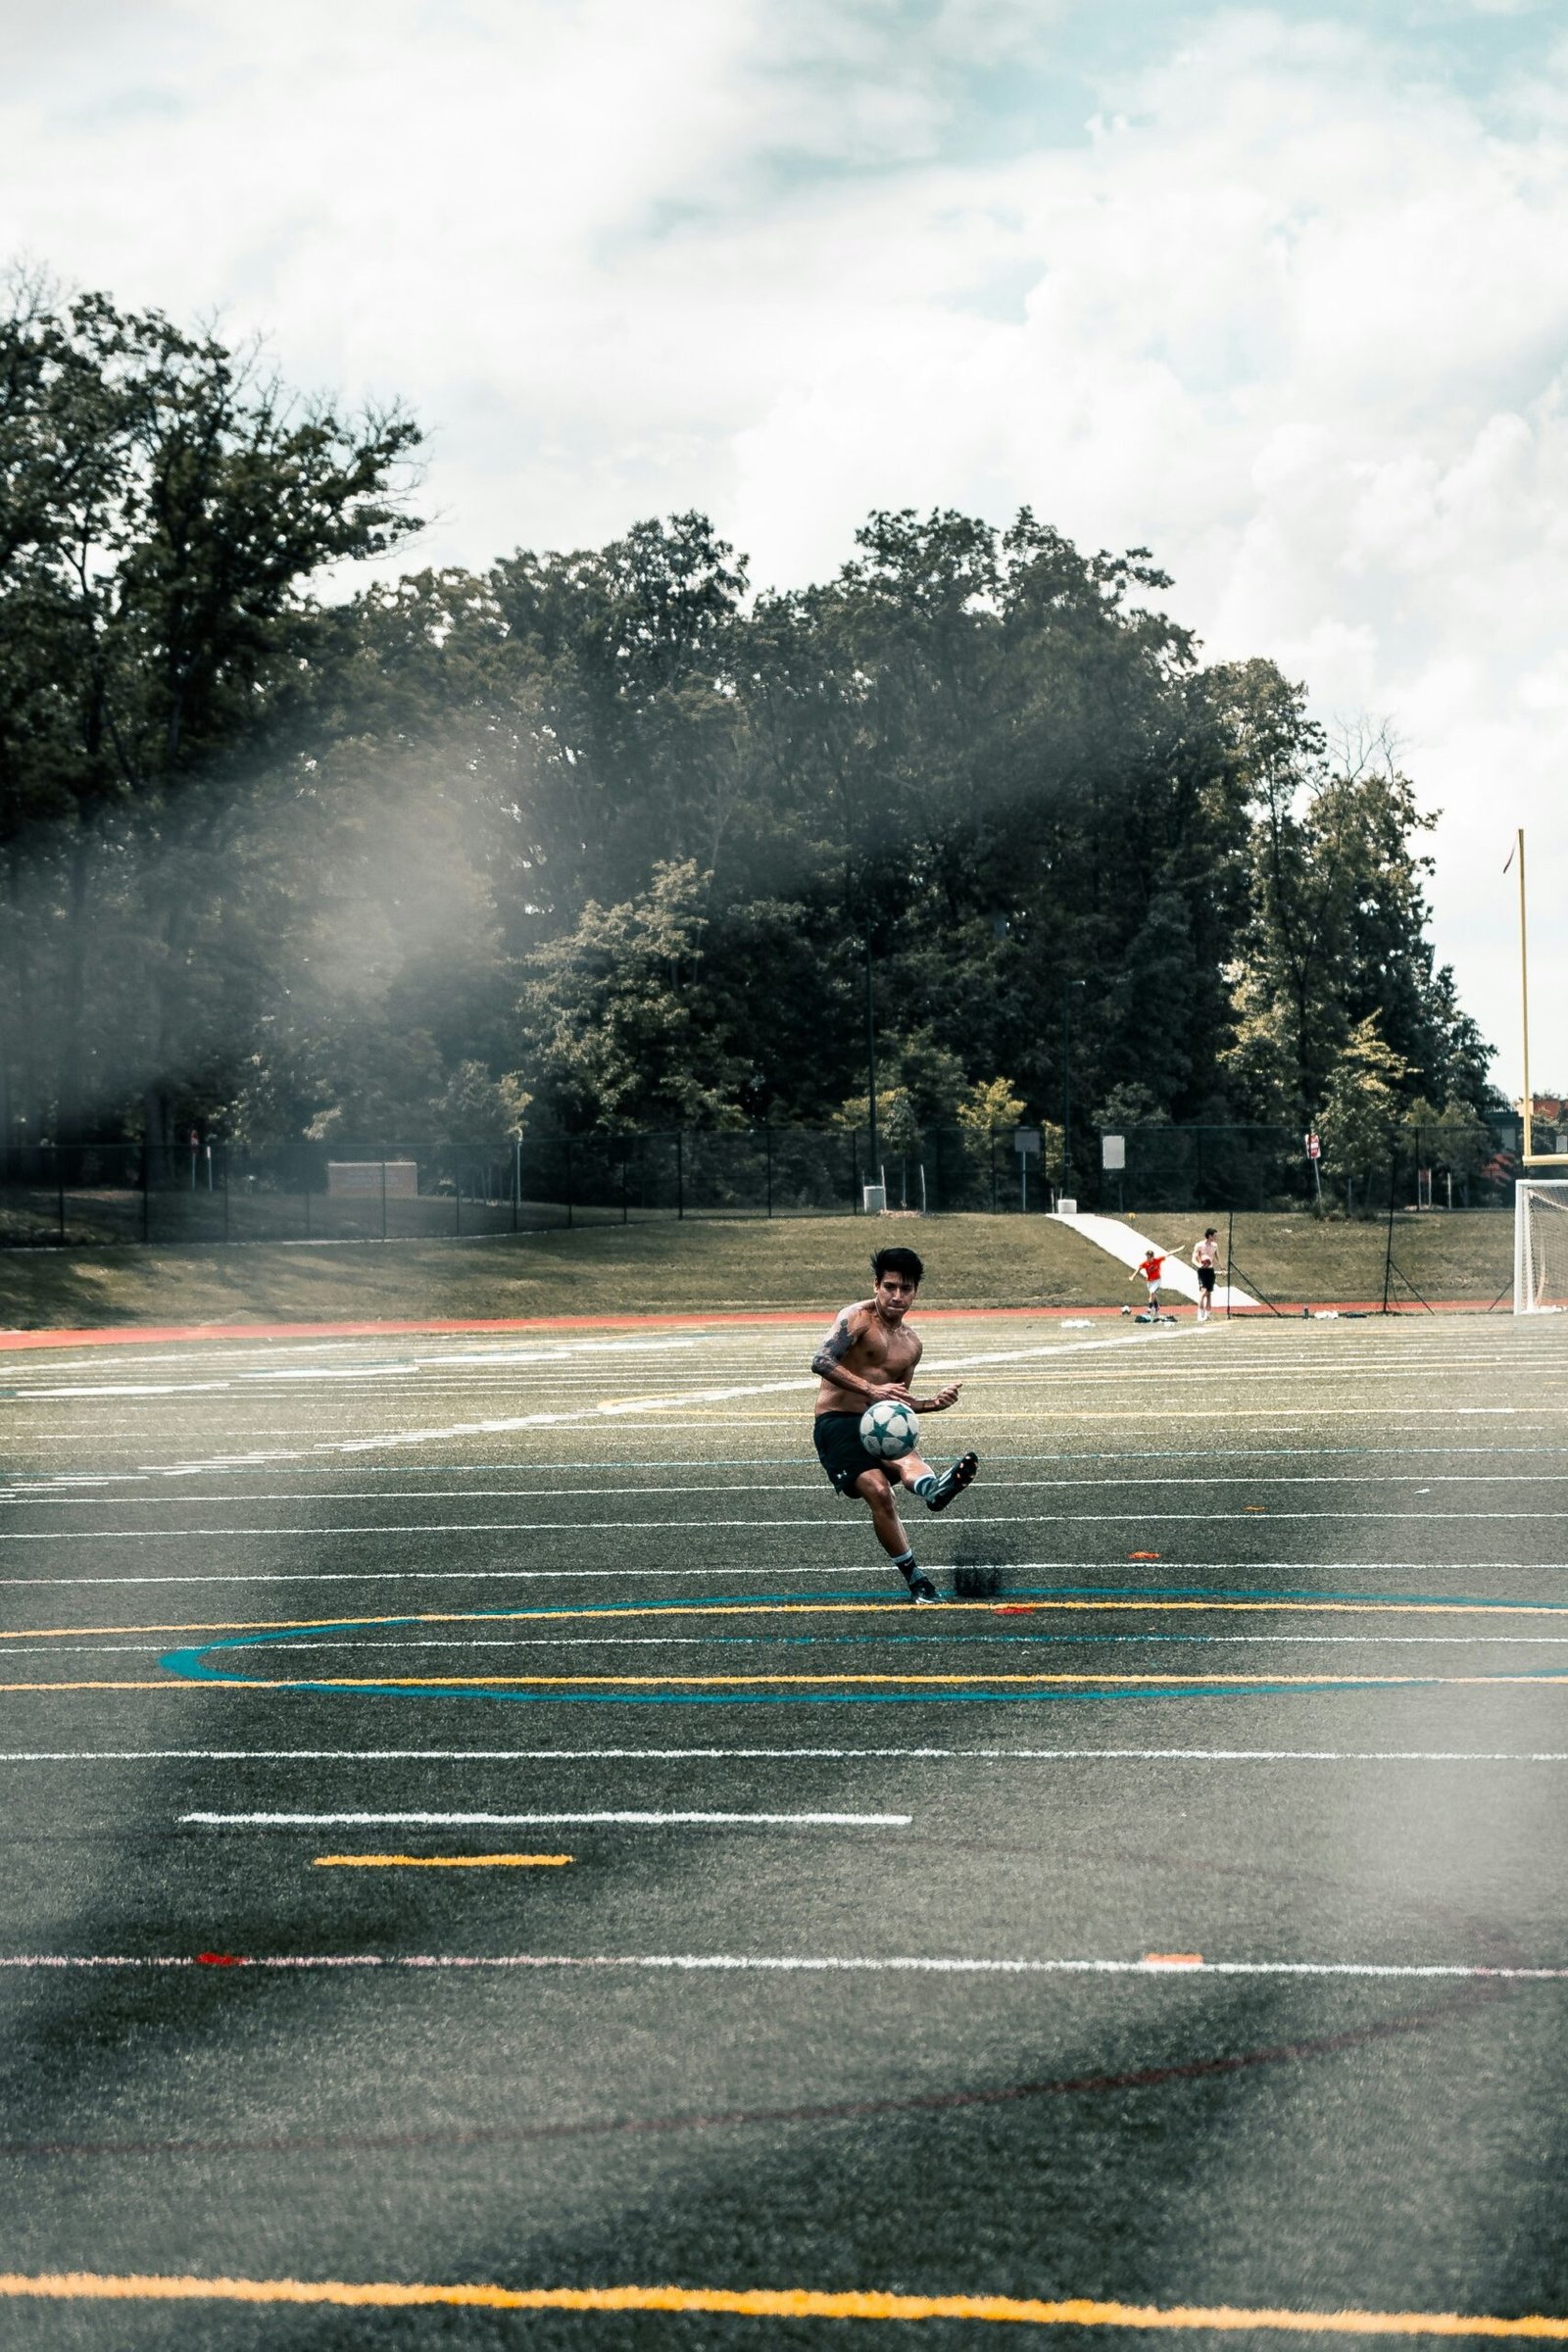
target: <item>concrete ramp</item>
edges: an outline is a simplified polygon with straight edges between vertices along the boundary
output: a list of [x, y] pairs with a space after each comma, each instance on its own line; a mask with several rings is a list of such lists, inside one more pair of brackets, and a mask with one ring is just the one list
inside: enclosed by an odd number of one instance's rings
[[[1162, 1247], [1118, 1219], [1088, 1212], [1064, 1214], [1054, 1212], [1062, 1223], [1129, 1268], [1136, 1268], [1148, 1250]], [[1199, 1294], [1197, 1271], [1188, 1260], [1166, 1251], [1161, 1285], [1196, 1303]], [[1258, 1303], [1240, 1287], [1216, 1283], [1214, 1306], [1250, 1307]]]

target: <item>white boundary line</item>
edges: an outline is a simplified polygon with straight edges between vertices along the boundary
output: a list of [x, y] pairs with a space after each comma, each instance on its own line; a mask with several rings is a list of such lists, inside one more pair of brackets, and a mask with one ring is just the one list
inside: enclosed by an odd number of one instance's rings
[[[1058, 1493], [1130, 1488], [1206, 1489], [1224, 1487], [1266, 1489], [1328, 1485], [1360, 1488], [1423, 1486], [1417, 1492], [1451, 1484], [1545, 1485], [1568, 1487], [1568, 1467], [1554, 1472], [1366, 1472], [1216, 1474], [1200, 1468], [1182, 1474], [1131, 1474], [1111, 1476], [1009, 1477], [988, 1468], [987, 1486], [1009, 1493], [1043, 1489]], [[609, 1487], [603, 1480], [581, 1487], [459, 1487], [431, 1490], [303, 1491], [248, 1492], [240, 1499], [268, 1504], [300, 1501], [329, 1504], [352, 1501], [510, 1499], [528, 1502], [581, 1497], [608, 1498], [662, 1496], [676, 1498], [733, 1492], [737, 1481], [733, 1477], [702, 1483]], [[28, 1490], [21, 1486], [0, 1490], [0, 1501], [158, 1509], [225, 1503], [237, 1497], [224, 1494], [106, 1497], [92, 1491]], [[776, 1481], [746, 1480], [752, 1494], [821, 1494], [819, 1479], [802, 1476]], [[320, 1533], [336, 1532], [328, 1523]]]
[[[248, 1584], [257, 1583], [325, 1585], [369, 1583], [544, 1581], [564, 1585], [642, 1578], [712, 1581], [814, 1576], [877, 1578], [896, 1598], [901, 1589], [889, 1583], [890, 1569], [883, 1561], [830, 1562], [796, 1561], [750, 1566], [738, 1563], [715, 1567], [640, 1565], [624, 1568], [570, 1567], [294, 1571], [269, 1569], [108, 1576], [0, 1577], [0, 1590]], [[1542, 1576], [1568, 1574], [1568, 1563], [1550, 1560], [1347, 1560], [1311, 1561], [1266, 1558], [1243, 1563], [1250, 1573], [1278, 1570], [1293, 1573], [1363, 1575], [1400, 1572], [1430, 1576], [1438, 1566], [1446, 1573], [1482, 1575], [1499, 1570]], [[1052, 1559], [1002, 1563], [1010, 1578], [1058, 1571], [1085, 1577], [1132, 1564], [1121, 1560]], [[1164, 1573], [1232, 1574], [1240, 1563], [1165, 1557], [1156, 1563]], [[951, 1574], [962, 1563], [931, 1561], [929, 1573]], [[1278, 1597], [1347, 1597], [1330, 1592], [1304, 1595], [1294, 1588]], [[1172, 1588], [1152, 1585], [1150, 1598], [1167, 1596]], [[1354, 1597], [1434, 1597], [1426, 1592], [1416, 1595], [1390, 1593]], [[1085, 1589], [1083, 1597], [1095, 1598], [1104, 1588]], [[1009, 1594], [1004, 1591], [996, 1598], [1004, 1604]]]
[[166, 1761], [372, 1762], [399, 1761], [473, 1763], [514, 1762], [801, 1760], [913, 1760], [1009, 1762], [1190, 1761], [1228, 1764], [1281, 1761], [1566, 1764], [1568, 1751], [1446, 1751], [1228, 1750], [1205, 1748], [1028, 1748], [906, 1746], [848, 1747], [801, 1745], [782, 1747], [732, 1747], [524, 1749], [229, 1749], [188, 1748], [114, 1751], [0, 1751], [0, 1765]]
[[[324, 1441], [311, 1447], [276, 1450], [271, 1459], [300, 1460], [328, 1453], [347, 1454], [444, 1442], [455, 1438], [503, 1434], [530, 1428], [592, 1424], [606, 1420], [675, 1411], [736, 1399], [809, 1391], [815, 1386], [814, 1377], [798, 1375], [782, 1380], [686, 1392], [679, 1395], [610, 1399], [591, 1406]], [[1087, 1350], [1125, 1349], [1181, 1337], [1191, 1326], [1124, 1333], [1089, 1341], [1055, 1342], [1033, 1348], [943, 1359], [942, 1370], [963, 1369], [966, 1365], [1045, 1359]], [[20, 1389], [17, 1402], [52, 1396], [104, 1397], [131, 1394], [174, 1394], [219, 1389], [234, 1394], [230, 1381], [169, 1385], [154, 1391], [111, 1388], [65, 1390]], [[210, 1461], [180, 1465], [186, 1475], [199, 1475], [214, 1463]]]
[[[1568, 1447], [1548, 1446], [1398, 1446], [1205, 1447], [1204, 1460], [1244, 1459], [1259, 1461], [1310, 1458], [1438, 1457], [1517, 1455], [1527, 1458], [1568, 1457]], [[148, 1466], [138, 1470], [96, 1472], [42, 1469], [11, 1472], [0, 1494], [3, 1500], [123, 1500], [128, 1506], [159, 1498], [102, 1495], [99, 1490], [195, 1473]], [[326, 1479], [349, 1475], [444, 1477], [514, 1475], [536, 1477], [559, 1472], [584, 1473], [588, 1464], [576, 1461], [442, 1463], [424, 1469], [411, 1464], [296, 1465], [294, 1474]], [[1079, 1464], [1192, 1459], [1184, 1449], [1169, 1447], [1088, 1447], [1065, 1451], [1020, 1453], [990, 1450], [987, 1465], [994, 1475], [999, 1464]], [[617, 1488], [608, 1483], [618, 1473], [642, 1470], [713, 1469], [714, 1457], [622, 1458], [604, 1465], [594, 1492], [602, 1494], [704, 1492], [704, 1488], [676, 1483], [658, 1488]], [[272, 1455], [259, 1452], [214, 1460], [207, 1466], [234, 1478], [261, 1476], [272, 1467]], [[725, 1465], [734, 1473], [762, 1468], [797, 1468], [806, 1458], [799, 1451], [789, 1456], [727, 1456]], [[247, 1499], [398, 1499], [397, 1491], [373, 1491], [362, 1495], [336, 1488], [318, 1488], [306, 1496], [259, 1496], [251, 1489]], [[454, 1494], [514, 1493], [518, 1497], [580, 1491], [519, 1488], [505, 1490], [453, 1489]], [[407, 1498], [444, 1499], [440, 1490], [407, 1490]], [[1262, 1473], [1257, 1483], [1293, 1483]], [[226, 1495], [189, 1497], [192, 1501], [232, 1499]], [[1120, 1478], [1114, 1483], [1158, 1483]], [[1037, 1482], [1006, 1480], [999, 1483], [1023, 1485]]]
[[192, 1811], [177, 1816], [182, 1826], [273, 1828], [522, 1826], [788, 1826], [882, 1828], [912, 1826], [909, 1814], [810, 1811], [752, 1812], [694, 1810], [619, 1810], [584, 1811], [422, 1811], [233, 1812]]
[[[305, 1539], [321, 1542], [343, 1537], [410, 1538], [469, 1533], [731, 1532], [741, 1530], [808, 1529], [817, 1534], [864, 1534], [861, 1520], [823, 1518], [703, 1518], [699, 1519], [442, 1522], [268, 1527], [204, 1527], [10, 1531], [0, 1532], [0, 1543], [17, 1544], [120, 1542], [152, 1543], [214, 1539]], [[1121, 1512], [964, 1513], [964, 1525], [1175, 1524], [1181, 1525], [1243, 1522], [1265, 1518], [1273, 1522], [1397, 1522], [1416, 1526], [1451, 1522], [1558, 1521], [1568, 1519], [1568, 1511], [1537, 1509], [1505, 1511], [1492, 1509], [1424, 1511], [1342, 1510], [1174, 1511], [1152, 1505]]]
[[132, 1970], [190, 1969], [209, 1965], [302, 1972], [333, 1969], [452, 1970], [584, 1970], [722, 1973], [1052, 1976], [1055, 1975], [1403, 1980], [1568, 1982], [1568, 1967], [1334, 1961], [1226, 1961], [1188, 1956], [1125, 1959], [808, 1956], [707, 1954], [363, 1954], [216, 1955], [209, 1961], [187, 1954], [128, 1956], [61, 1954], [0, 1955], [0, 1970], [115, 1969]]

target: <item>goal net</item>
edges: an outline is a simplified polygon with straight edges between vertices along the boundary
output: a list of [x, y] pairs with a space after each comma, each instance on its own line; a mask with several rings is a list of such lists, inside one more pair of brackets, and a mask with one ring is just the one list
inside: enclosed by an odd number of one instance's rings
[[1514, 1309], [1517, 1314], [1568, 1308], [1568, 1180], [1531, 1181], [1518, 1181], [1515, 1198], [1515, 1244]]

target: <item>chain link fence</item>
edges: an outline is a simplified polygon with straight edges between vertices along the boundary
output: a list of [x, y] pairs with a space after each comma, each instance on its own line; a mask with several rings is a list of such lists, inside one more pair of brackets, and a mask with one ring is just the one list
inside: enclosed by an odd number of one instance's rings
[[1089, 1170], [1090, 1199], [1081, 1203], [1125, 1213], [1165, 1209], [1260, 1210], [1311, 1207], [1358, 1218], [1386, 1211], [1391, 1181], [1400, 1208], [1511, 1207], [1516, 1163], [1475, 1126], [1399, 1126], [1391, 1138], [1372, 1138], [1348, 1165], [1326, 1152], [1314, 1159], [1301, 1132], [1275, 1126], [1161, 1123], [1129, 1129], [1120, 1138], [1125, 1165]]
[[[936, 1126], [880, 1149], [873, 1168], [865, 1129], [762, 1127], [734, 1131], [524, 1138], [499, 1144], [404, 1144], [363, 1149], [304, 1142], [261, 1152], [199, 1136], [182, 1144], [44, 1144], [0, 1150], [0, 1247], [352, 1242], [471, 1237], [588, 1224], [709, 1217], [773, 1217], [862, 1213], [866, 1186], [882, 1184], [890, 1212], [1020, 1214], [1050, 1210], [1056, 1196], [1038, 1152], [1039, 1131], [975, 1132]], [[1433, 1129], [1402, 1134], [1392, 1174], [1387, 1154], [1363, 1174], [1310, 1161], [1299, 1135], [1269, 1127], [1161, 1125], [1131, 1129], [1121, 1139], [1124, 1166], [1074, 1165], [1077, 1204], [1129, 1213], [1166, 1209], [1249, 1210], [1315, 1205], [1359, 1216], [1381, 1214], [1391, 1184], [1402, 1207], [1510, 1206], [1513, 1164], [1478, 1151], [1475, 1130]], [[1083, 1139], [1099, 1162], [1101, 1138]]]
[[[619, 1136], [529, 1137], [504, 1144], [402, 1144], [354, 1149], [302, 1143], [264, 1152], [202, 1138], [172, 1147], [122, 1143], [13, 1147], [0, 1152], [0, 1247], [383, 1241], [449, 1238], [662, 1218], [850, 1214], [859, 1212], [872, 1175], [864, 1131], [766, 1127], [734, 1132], [675, 1131]], [[1050, 1205], [1005, 1135], [991, 1139], [930, 1130], [901, 1152], [878, 1154], [891, 1209], [1015, 1209]]]

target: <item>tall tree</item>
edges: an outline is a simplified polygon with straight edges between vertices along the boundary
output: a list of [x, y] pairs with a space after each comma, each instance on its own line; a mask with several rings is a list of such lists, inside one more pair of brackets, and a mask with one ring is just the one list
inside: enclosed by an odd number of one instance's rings
[[1230, 722], [1236, 759], [1250, 787], [1250, 903], [1233, 970], [1237, 1028], [1229, 1064], [1243, 1099], [1257, 1115], [1294, 1126], [1316, 1115], [1351, 1036], [1375, 1015], [1385, 1044], [1411, 1085], [1438, 1094], [1480, 1091], [1488, 1054], [1454, 1000], [1451, 970], [1435, 968], [1424, 884], [1432, 862], [1418, 845], [1433, 823], [1382, 739], [1347, 747], [1331, 760], [1322, 731], [1306, 714], [1304, 690], [1256, 661], [1216, 670], [1212, 688]]
[[171, 1079], [201, 1057], [202, 1024], [182, 1017], [201, 993], [197, 944], [222, 878], [225, 849], [255, 767], [307, 743], [321, 670], [344, 651], [343, 618], [313, 601], [309, 583], [330, 567], [387, 550], [414, 527], [397, 478], [419, 438], [413, 421], [395, 412], [347, 420], [325, 404], [297, 404], [251, 355], [179, 329], [159, 313], [122, 314], [100, 295], [53, 306], [34, 289], [0, 324], [0, 385], [18, 386], [7, 442], [0, 545], [13, 551], [0, 580], [1, 827], [19, 899], [36, 856], [53, 864], [63, 910], [56, 1100], [59, 1132], [80, 1133], [95, 1089], [89, 1059], [105, 918], [122, 909], [121, 947], [134, 953], [137, 1017], [128, 1024], [146, 1076], [149, 1140], [168, 1140]]
[[926, 1127], [997, 1085], [1039, 1125], [1063, 1102], [1166, 1119], [1298, 1118], [1318, 1108], [1350, 1036], [1376, 1010], [1403, 1098], [1477, 1102], [1488, 1054], [1427, 943], [1421, 810], [1390, 759], [1332, 760], [1298, 689], [1263, 661], [1203, 669], [1194, 640], [1158, 609], [1168, 582], [1143, 550], [1086, 555], [1026, 510], [1004, 530], [954, 511], [873, 513], [842, 569], [817, 586], [749, 601], [747, 563], [698, 514], [639, 522], [601, 550], [513, 554], [484, 572], [424, 571], [326, 604], [317, 584], [403, 537], [410, 421], [293, 407], [252, 358], [94, 297], [62, 309], [32, 290], [0, 336], [0, 852], [11, 906], [0, 1020], [1, 1126], [122, 1119], [166, 1136], [172, 1111], [223, 1118], [248, 1134], [433, 1137], [466, 1115], [493, 1126], [528, 1093], [536, 1126], [825, 1119], [864, 1091], [867, 952], [883, 1085]]

